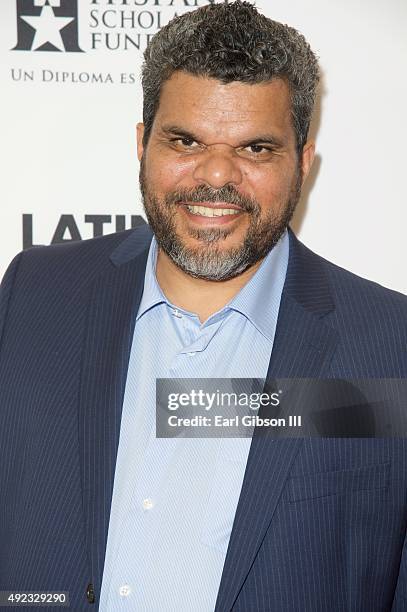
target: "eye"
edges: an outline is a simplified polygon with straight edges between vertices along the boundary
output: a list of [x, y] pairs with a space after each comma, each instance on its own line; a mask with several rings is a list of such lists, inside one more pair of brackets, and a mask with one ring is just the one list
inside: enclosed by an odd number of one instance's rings
[[187, 147], [191, 147], [195, 141], [191, 138], [189, 137], [185, 137], [178, 140], [183, 146]]
[[240, 149], [239, 154], [243, 157], [254, 160], [259, 161], [263, 160], [267, 160], [273, 156], [274, 150], [271, 146], [260, 144], [254, 143], [244, 147]]
[[245, 148], [251, 153], [255, 155], [266, 154], [271, 152], [270, 148], [260, 144], [254, 144], [249, 146]]
[[199, 148], [199, 144], [191, 137], [185, 136], [183, 137], [175, 138], [171, 141], [173, 145], [174, 145], [179, 149], [190, 149], [188, 150]]

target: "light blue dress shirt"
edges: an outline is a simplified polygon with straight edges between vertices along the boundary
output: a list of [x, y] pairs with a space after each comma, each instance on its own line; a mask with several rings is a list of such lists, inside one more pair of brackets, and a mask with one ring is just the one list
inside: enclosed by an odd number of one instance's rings
[[210, 612], [214, 609], [251, 442], [251, 438], [155, 438], [155, 383], [158, 378], [265, 378], [270, 360], [282, 291], [288, 263], [289, 244], [287, 231], [249, 281], [227, 305], [201, 324], [197, 315], [174, 306], [163, 295], [155, 276], [157, 245], [153, 237], [148, 257], [143, 294], [136, 320], [125, 392], [101, 595], [100, 611], [105, 612], [125, 611], [138, 612]]

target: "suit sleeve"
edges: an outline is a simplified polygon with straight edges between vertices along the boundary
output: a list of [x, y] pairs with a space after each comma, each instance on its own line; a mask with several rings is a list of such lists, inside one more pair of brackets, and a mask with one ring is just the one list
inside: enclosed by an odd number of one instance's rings
[[1, 349], [3, 336], [5, 329], [7, 316], [13, 288], [16, 275], [23, 253], [19, 253], [13, 260], [9, 266], [4, 276], [0, 286], [0, 353]]

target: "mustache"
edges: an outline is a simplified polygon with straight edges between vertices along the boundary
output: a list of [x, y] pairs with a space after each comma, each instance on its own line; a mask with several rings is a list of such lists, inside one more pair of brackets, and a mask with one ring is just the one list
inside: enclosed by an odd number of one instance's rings
[[192, 203], [207, 202], [218, 203], [223, 202], [235, 205], [247, 212], [258, 212], [260, 209], [258, 202], [253, 198], [240, 194], [233, 185], [226, 185], [219, 189], [215, 189], [206, 185], [202, 185], [192, 189], [182, 189], [175, 191], [166, 194], [165, 200], [165, 204], [169, 206], [178, 204], [182, 202]]

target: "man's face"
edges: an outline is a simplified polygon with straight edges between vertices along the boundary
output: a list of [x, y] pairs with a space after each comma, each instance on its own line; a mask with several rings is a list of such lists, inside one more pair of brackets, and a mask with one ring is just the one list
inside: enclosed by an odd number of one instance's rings
[[265, 257], [281, 236], [289, 222], [299, 198], [302, 183], [312, 163], [314, 146], [307, 144], [299, 160], [292, 120], [288, 85], [281, 79], [259, 84], [234, 83], [224, 84], [215, 79], [194, 76], [184, 72], [175, 72], [163, 86], [158, 109], [146, 148], [142, 145], [143, 125], [138, 124], [138, 154], [141, 161], [140, 182], [146, 214], [160, 247], [175, 264], [190, 275], [211, 280], [225, 280], [236, 276]]

